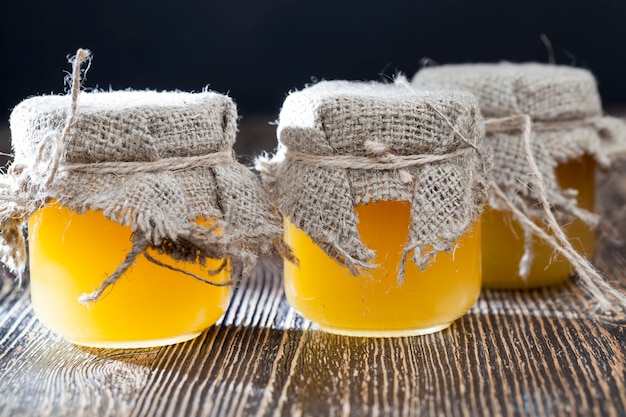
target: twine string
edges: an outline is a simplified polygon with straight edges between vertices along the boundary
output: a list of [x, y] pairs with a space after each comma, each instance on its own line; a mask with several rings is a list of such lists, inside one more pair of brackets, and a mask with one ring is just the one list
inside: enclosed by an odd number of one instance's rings
[[[131, 174], [145, 172], [179, 171], [191, 168], [212, 165], [220, 165], [235, 161], [232, 151], [230, 150], [199, 155], [163, 158], [155, 161], [114, 161], [83, 163], [61, 163], [67, 138], [74, 123], [78, 107], [78, 100], [81, 87], [81, 67], [83, 63], [91, 59], [91, 51], [80, 48], [72, 60], [71, 87], [70, 91], [71, 101], [70, 110], [63, 129], [61, 133], [56, 132], [50, 135], [52, 140], [43, 140], [38, 147], [34, 166], [40, 166], [44, 160], [49, 159], [46, 176], [42, 184], [42, 188], [48, 188], [55, 178], [57, 172], [74, 172], [104, 174]], [[45, 150], [50, 146], [49, 157]]]
[[86, 163], [67, 163], [60, 166], [59, 170], [65, 172], [74, 172], [100, 174], [110, 174], [129, 175], [137, 173], [142, 173], [172, 171], [179, 171], [197, 167], [202, 167], [222, 165], [235, 161], [232, 150], [226, 150], [212, 153], [188, 156], [163, 158], [153, 161], [117, 161]]
[[[103, 294], [106, 289], [116, 283], [135, 262], [138, 255], [142, 254], [146, 260], [160, 267], [184, 274], [204, 283], [218, 287], [223, 286], [230, 286], [236, 283], [236, 280], [229, 280], [221, 282], [208, 279], [180, 268], [165, 263], [157, 259], [150, 254], [148, 250], [152, 245], [146, 237], [136, 237], [132, 247], [122, 264], [109, 276], [103, 281], [97, 289], [90, 293], [82, 294], [79, 298], [79, 302], [85, 304], [97, 301]], [[226, 220], [217, 222], [208, 228], [202, 226], [198, 228], [192, 228], [191, 236], [196, 236], [201, 241], [206, 242], [209, 236], [213, 235], [217, 229], [226, 229], [231, 222], [229, 218], [230, 209], [226, 214]], [[209, 276], [215, 276], [224, 270], [229, 262], [225, 257], [216, 269], [206, 271]]]
[[[98, 300], [103, 294], [107, 288], [115, 284], [130, 267], [135, 264], [136, 260], [139, 255], [143, 255], [146, 260], [160, 267], [184, 274], [204, 283], [214, 286], [231, 286], [237, 282], [231, 279], [226, 281], [221, 282], [207, 279], [188, 271], [165, 263], [153, 257], [147, 250], [150, 246], [148, 240], [142, 239], [134, 244], [122, 263], [118, 266], [114, 272], [105, 279], [94, 292], [82, 294], [77, 300], [84, 305]], [[207, 271], [208, 275], [213, 276], [217, 275], [225, 269], [228, 262], [224, 258], [217, 269]]]
[[[525, 115], [523, 119], [523, 124], [522, 137], [524, 142], [526, 159], [531, 169], [531, 173], [534, 179], [537, 190], [537, 194], [547, 220], [547, 223], [559, 244], [556, 248], [562, 248], [561, 252], [574, 267], [578, 274], [583, 286], [599, 303], [599, 309], [606, 312], [611, 306], [610, 301], [606, 298], [605, 294], [610, 294], [618, 301], [621, 307], [626, 306], [626, 296], [611, 286], [606, 283], [595, 267], [574, 249], [563, 230], [559, 225], [551, 209], [547, 197], [547, 193], [544, 186], [543, 176], [538, 167], [533, 156], [530, 141], [532, 126], [530, 116]], [[527, 216], [525, 220], [532, 221]]]
[[[32, 167], [22, 164], [14, 164], [9, 168], [8, 177], [4, 177], [0, 188], [4, 191], [0, 197], [4, 201], [10, 202], [25, 209], [27, 205], [22, 197], [17, 194], [28, 190], [30, 183], [37, 188], [36, 198], [42, 199], [39, 190], [45, 190], [52, 184], [59, 169], [64, 150], [64, 145], [76, 117], [77, 105], [81, 84], [81, 67], [84, 62], [89, 60], [91, 56], [90, 50], [80, 48], [74, 57], [70, 59], [72, 66], [70, 94], [71, 99], [69, 111], [62, 132], [53, 132], [46, 136], [37, 146], [34, 162]], [[44, 165], [44, 169], [36, 169]]]
[[[429, 154], [407, 155], [396, 155], [389, 153], [385, 146], [385, 152], [368, 156], [342, 155], [332, 155], [328, 156], [307, 154], [296, 151], [288, 150], [286, 154], [286, 159], [306, 165], [333, 168], [362, 169], [389, 170], [398, 170], [411, 167], [430, 164], [465, 156], [474, 150], [467, 148], [463, 148], [450, 153], [438, 155]], [[384, 144], [378, 143], [378, 145], [386, 146]]]
[[[297, 162], [303, 165], [321, 167], [351, 169], [371, 169], [385, 171], [397, 171], [401, 183], [408, 184], [415, 180], [407, 168], [436, 163], [467, 156], [475, 150], [475, 145], [468, 148], [462, 148], [446, 154], [426, 154], [398, 155], [391, 153], [388, 146], [383, 143], [369, 140], [364, 142], [365, 149], [369, 152], [371, 156], [345, 155], [314, 155], [291, 150], [287, 150], [285, 157], [288, 161]], [[262, 173], [271, 174], [266, 166], [261, 165]]]
[[135, 263], [137, 257], [146, 250], [149, 244], [147, 240], [143, 240], [143, 239], [134, 243], [132, 248], [126, 256], [123, 262], [117, 267], [115, 271], [106, 278], [101, 284], [98, 289], [90, 293], [82, 294], [78, 299], [79, 303], [86, 304], [98, 300], [103, 294], [106, 289], [116, 283], [121, 276]]
[[[81, 87], [81, 67], [84, 62], [91, 59], [91, 53], [89, 50], [80, 48], [72, 60], [71, 86], [70, 91], [71, 100], [70, 109], [63, 129], [61, 133], [55, 133], [51, 136], [53, 140], [50, 161], [48, 168], [48, 172], [42, 184], [43, 188], [48, 188], [53, 181], [59, 169], [61, 159], [64, 152], [65, 143], [75, 120], [78, 106], [78, 100]], [[37, 151], [37, 155], [35, 163], [37, 167], [41, 163], [45, 156], [46, 139], [40, 143]]]
[[[595, 116], [586, 118], [576, 119], [557, 120], [547, 121], [535, 121], [531, 120], [532, 131], [538, 132], [568, 130], [585, 127], [595, 127], [596, 123], [606, 117]], [[485, 129], [488, 134], [512, 132], [519, 132], [527, 117], [530, 119], [530, 115], [521, 114], [498, 118], [485, 119]]]
[[[72, 80], [70, 92], [71, 97], [70, 110], [61, 133], [56, 132], [44, 138], [37, 148], [34, 160], [35, 165], [31, 167], [22, 163], [14, 163], [8, 170], [7, 174], [2, 175], [0, 182], [0, 222], [2, 226], [0, 233], [0, 261], [6, 265], [20, 278], [26, 267], [27, 252], [22, 227], [28, 216], [45, 203], [45, 191], [52, 183], [58, 170], [63, 151], [63, 144], [74, 122], [81, 82], [80, 73], [82, 64], [90, 58], [90, 52], [85, 49], [79, 49], [75, 57], [71, 59], [73, 68], [71, 76]], [[48, 148], [52, 154], [48, 157]], [[49, 160], [48, 164], [42, 163]]]
[[[145, 250], [143, 254], [146, 259], [151, 262], [158, 266], [180, 273], [190, 276], [203, 283], [218, 287], [223, 286], [230, 286], [236, 283], [236, 280], [231, 279], [226, 281], [221, 282], [217, 281], [209, 280], [198, 275], [185, 270], [165, 263], [155, 258], [146, 251]], [[223, 259], [218, 268], [211, 270], [207, 270], [207, 274], [210, 276], [214, 276], [218, 274], [223, 271], [226, 267], [228, 263], [227, 259]]]

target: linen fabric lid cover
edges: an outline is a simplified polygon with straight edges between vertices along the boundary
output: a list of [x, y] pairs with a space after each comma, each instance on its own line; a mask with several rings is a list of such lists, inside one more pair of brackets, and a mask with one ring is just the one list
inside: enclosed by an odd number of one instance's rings
[[[417, 88], [449, 88], [466, 90], [475, 95], [479, 102], [481, 112], [485, 118], [499, 118], [514, 115], [529, 115], [536, 125], [535, 133], [540, 141], [545, 142], [552, 157], [559, 162], [581, 156], [585, 152], [593, 154], [601, 164], [608, 165], [612, 158], [626, 153], [626, 128], [622, 120], [604, 116], [595, 78], [591, 72], [585, 69], [566, 66], [532, 63], [516, 63], [502, 62], [490, 64], [485, 63], [446, 65], [423, 68], [415, 74], [411, 84]], [[554, 124], [554, 129], [550, 129], [550, 122], [566, 122], [559, 125]]]
[[412, 258], [420, 268], [426, 268], [438, 252], [451, 250], [455, 241], [470, 227], [481, 211], [487, 195], [486, 172], [488, 164], [477, 150], [485, 133], [476, 98], [465, 92], [439, 91], [415, 91], [405, 82], [389, 83], [338, 81], [325, 81], [290, 94], [283, 103], [278, 124], [279, 149], [274, 158], [261, 160], [259, 165], [266, 183], [277, 200], [281, 212], [307, 234], [330, 256], [356, 273], [356, 267], [373, 267], [368, 262], [375, 254], [361, 242], [357, 228], [358, 219], [354, 209], [357, 204], [388, 200], [411, 202], [411, 219], [409, 239], [403, 250], [405, 257], [412, 253]]
[[[102, 211], [106, 217], [131, 228], [134, 234], [142, 237], [152, 246], [176, 258], [197, 262], [208, 256], [215, 258], [230, 256], [244, 261], [250, 267], [259, 254], [272, 252], [276, 244], [281, 245], [282, 228], [280, 219], [255, 175], [235, 160], [232, 150], [237, 128], [237, 110], [230, 97], [212, 92], [194, 93], [142, 91], [81, 92], [78, 98], [74, 119], [62, 146], [58, 171], [48, 186], [41, 188], [39, 174], [45, 176], [59, 148], [55, 141], [67, 122], [71, 96], [43, 96], [30, 98], [18, 105], [11, 114], [11, 128], [15, 152], [14, 173], [29, 176], [26, 185], [15, 191], [24, 203], [20, 214], [24, 220], [44, 201], [54, 199], [80, 214], [89, 209]], [[204, 230], [195, 223], [199, 218], [217, 220], [221, 228], [220, 232]]]
[[601, 104], [594, 76], [588, 71], [580, 68], [532, 63], [515, 64], [505, 62], [496, 64], [472, 64], [446, 65], [424, 68], [415, 75], [413, 83], [420, 86], [433, 85], [443, 88], [454, 88], [468, 90], [477, 96], [483, 117], [502, 117], [514, 114], [528, 114], [535, 120], [559, 120], [598, 116], [602, 114]]

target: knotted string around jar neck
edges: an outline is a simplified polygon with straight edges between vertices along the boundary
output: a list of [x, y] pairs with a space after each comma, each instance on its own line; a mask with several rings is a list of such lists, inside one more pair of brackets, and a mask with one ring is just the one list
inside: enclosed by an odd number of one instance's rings
[[197, 167], [201, 167], [221, 165], [234, 162], [233, 150], [227, 150], [207, 154], [179, 157], [172, 157], [164, 158], [154, 161], [120, 161], [106, 162], [84, 163], [66, 163], [60, 166], [58, 170], [62, 172], [75, 172], [101, 174], [109, 174], [128, 175], [138, 173], [163, 172], [168, 171], [172, 172], [184, 170]]
[[390, 152], [388, 146], [382, 143], [369, 140], [364, 142], [364, 147], [371, 156], [343, 155], [314, 155], [291, 150], [287, 150], [285, 157], [288, 161], [293, 161], [304, 165], [321, 167], [351, 169], [367, 169], [387, 171], [393, 170], [398, 172], [403, 183], [409, 183], [413, 181], [413, 177], [405, 168], [420, 166], [444, 161], [464, 156], [474, 151], [474, 148], [464, 148], [445, 154], [426, 154], [404, 155], [396, 155]]
[[537, 165], [531, 147], [531, 138], [532, 130], [552, 130], [570, 129], [591, 125], [599, 118], [593, 118], [580, 120], [549, 122], [532, 122], [530, 115], [515, 115], [509, 117], [485, 120], [486, 133], [491, 133], [507, 131], [521, 131], [521, 136], [524, 146], [524, 155], [530, 169], [531, 177], [536, 188], [536, 194], [545, 217], [545, 222], [553, 236], [549, 235], [544, 229], [536, 225], [532, 219], [516, 207], [491, 176], [490, 181], [494, 193], [513, 214], [525, 231], [525, 253], [521, 260], [520, 267], [521, 273], [528, 269], [531, 258], [528, 254], [530, 250], [530, 237], [533, 233], [563, 255], [570, 263], [578, 274], [581, 286], [586, 291], [598, 302], [597, 309], [601, 312], [606, 312], [616, 307], [622, 310], [626, 308], [626, 296], [608, 283], [596, 268], [586, 259], [575, 250], [554, 216], [547, 195], [542, 174]]

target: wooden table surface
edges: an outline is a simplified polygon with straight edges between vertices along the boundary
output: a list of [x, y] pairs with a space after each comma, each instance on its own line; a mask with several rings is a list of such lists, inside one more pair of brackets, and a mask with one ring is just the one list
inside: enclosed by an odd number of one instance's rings
[[[131, 350], [105, 350], [72, 346], [44, 328], [32, 314], [27, 280], [19, 284], [5, 273], [0, 276], [0, 416], [384, 416], [626, 416], [626, 316], [593, 317], [586, 299], [573, 282], [562, 287], [532, 291], [485, 291], [473, 309], [449, 328], [433, 335], [392, 339], [351, 338], [322, 333], [291, 310], [282, 292], [280, 268], [268, 260], [258, 267], [252, 278], [240, 284], [223, 319], [195, 340], [167, 347]], [[618, 219], [615, 227], [620, 237], [626, 241], [626, 222], [623, 217], [626, 194], [626, 168], [604, 185], [599, 195], [600, 211]], [[613, 241], [602, 241], [594, 263], [622, 288], [626, 288], [626, 257], [624, 247]]]

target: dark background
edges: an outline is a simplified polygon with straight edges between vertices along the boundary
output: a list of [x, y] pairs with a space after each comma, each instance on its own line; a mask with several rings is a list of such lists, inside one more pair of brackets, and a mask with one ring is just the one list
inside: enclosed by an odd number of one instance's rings
[[286, 93], [316, 79], [383, 79], [401, 71], [412, 77], [425, 57], [440, 63], [454, 63], [472, 61], [548, 61], [548, 53], [539, 36], [544, 32], [553, 44], [556, 62], [589, 68], [596, 75], [605, 105], [626, 103], [626, 0], [565, 1], [533, 0], [519, 1], [497, 0], [470, 1], [466, 0], [376, 1], [365, 0], [273, 1], [232, 0], [212, 1], [201, 0], [101, 1], [12, 0], [3, 4], [0, 16], [0, 125], [8, 120], [9, 110], [22, 99], [35, 94], [64, 93], [64, 73], [70, 69], [67, 59], [79, 46], [93, 50], [93, 61], [85, 82], [85, 87], [183, 90], [198, 91], [207, 86], [216, 91], [230, 94], [238, 104], [243, 123], [260, 115], [268, 121], [275, 119]]

